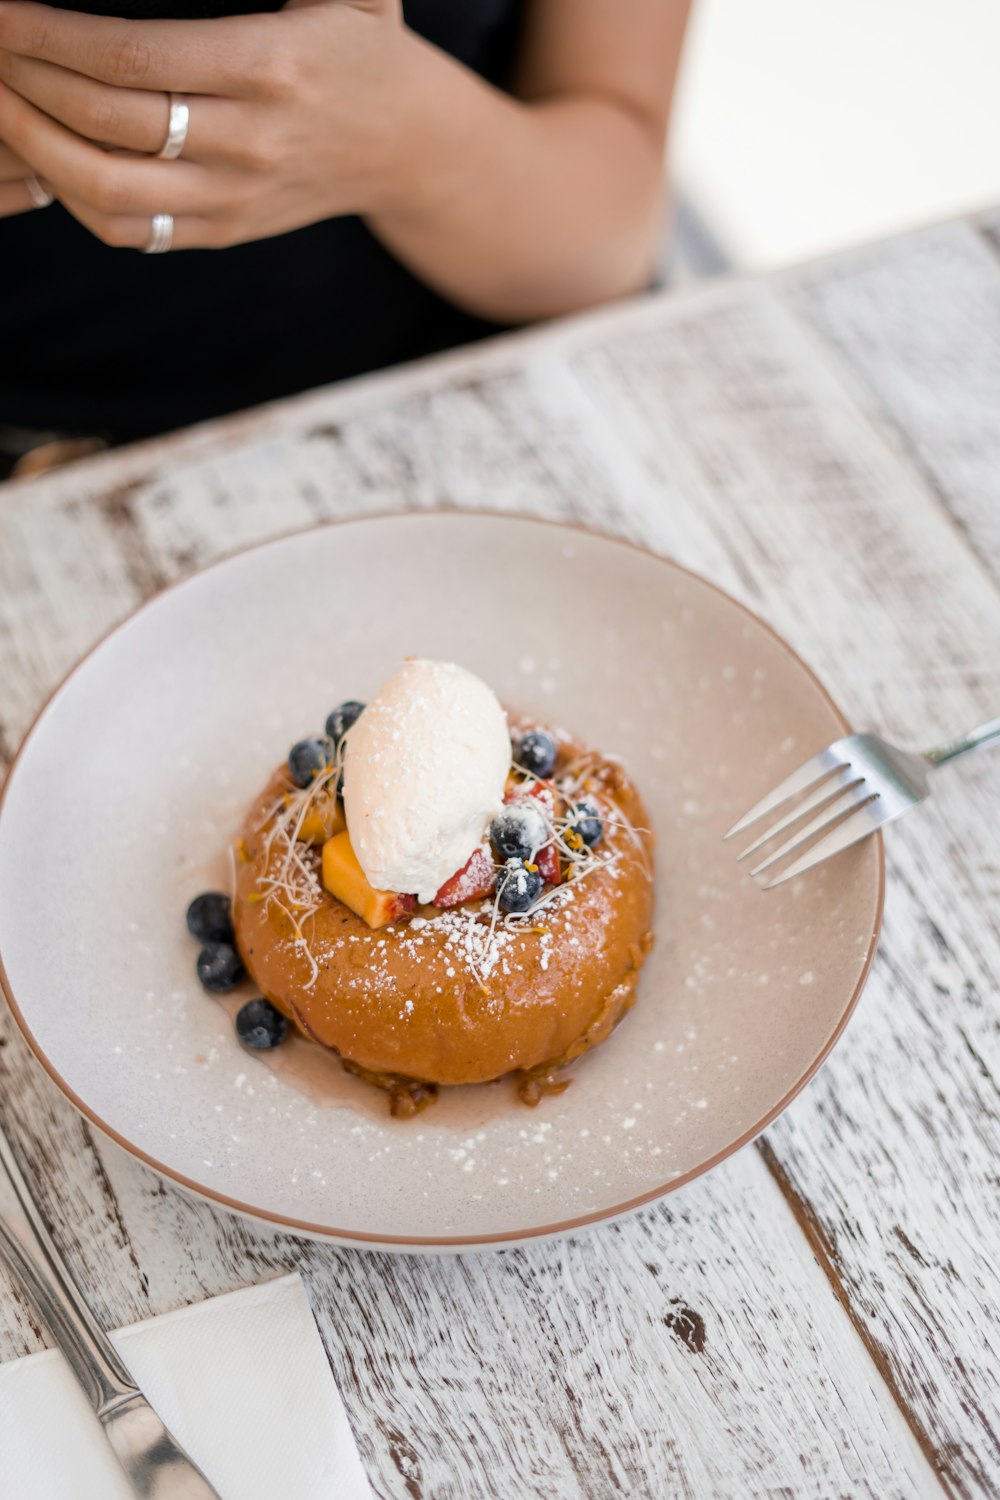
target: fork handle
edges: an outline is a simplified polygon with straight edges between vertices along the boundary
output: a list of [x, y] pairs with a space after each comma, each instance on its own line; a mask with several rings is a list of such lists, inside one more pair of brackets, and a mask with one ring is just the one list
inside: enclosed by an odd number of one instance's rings
[[952, 743], [926, 752], [926, 759], [935, 766], [939, 766], [971, 751], [1000, 740], [1000, 717], [991, 720], [971, 730]]

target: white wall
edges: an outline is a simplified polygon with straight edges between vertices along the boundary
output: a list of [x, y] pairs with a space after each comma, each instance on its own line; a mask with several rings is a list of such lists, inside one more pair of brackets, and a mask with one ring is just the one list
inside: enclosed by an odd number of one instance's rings
[[734, 266], [758, 269], [792, 262], [1000, 201], [1000, 0], [696, 0], [675, 118], [672, 151], [675, 176], [682, 194]]

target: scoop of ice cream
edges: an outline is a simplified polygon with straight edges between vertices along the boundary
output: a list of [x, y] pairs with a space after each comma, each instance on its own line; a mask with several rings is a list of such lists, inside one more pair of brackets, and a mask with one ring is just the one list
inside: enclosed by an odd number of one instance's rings
[[485, 829], [501, 807], [512, 754], [506, 716], [493, 692], [477, 677], [457, 664], [418, 659], [405, 662], [367, 706], [348, 734], [344, 774], [346, 819], [352, 846], [367, 878], [375, 888], [415, 894], [421, 902], [430, 902], [447, 879], [463, 866], [483, 838]]

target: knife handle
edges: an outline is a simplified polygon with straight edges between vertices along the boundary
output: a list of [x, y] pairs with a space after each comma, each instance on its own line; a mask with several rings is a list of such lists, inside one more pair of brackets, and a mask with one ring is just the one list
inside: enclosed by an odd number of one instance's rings
[[[49, 1233], [17, 1163], [5, 1132], [0, 1126], [0, 1249], [68, 1362], [104, 1428], [115, 1454], [138, 1494], [153, 1500], [222, 1500], [198, 1468], [190, 1460], [145, 1399], [71, 1277]], [[5, 1178], [10, 1192], [2, 1192]]]

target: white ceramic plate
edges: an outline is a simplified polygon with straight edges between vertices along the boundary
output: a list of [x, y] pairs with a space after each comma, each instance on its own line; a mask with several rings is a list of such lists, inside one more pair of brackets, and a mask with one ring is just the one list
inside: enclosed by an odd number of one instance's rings
[[[357, 521], [296, 535], [235, 556], [157, 597], [97, 647], [62, 685], [37, 720], [7, 780], [0, 812], [0, 979], [28, 1041], [54, 1080], [93, 1123], [158, 1172], [220, 1204], [307, 1233], [370, 1246], [453, 1248], [515, 1241], [610, 1217], [661, 1195], [730, 1154], [772, 1120], [818, 1067], [852, 1011], [873, 955], [882, 906], [882, 845], [871, 839], [805, 878], [766, 895], [755, 888], [720, 835], [775, 780], [846, 728], [843, 719], [805, 665], [764, 625], [708, 583], [633, 547], [540, 521], [438, 513]], [[612, 1039], [575, 1066], [572, 1088], [528, 1111], [506, 1083], [452, 1091], [414, 1121], [391, 1120], [382, 1099], [301, 1041], [267, 1063], [239, 1048], [226, 1012], [199, 989], [183, 913], [190, 897], [226, 877], [222, 855], [249, 801], [293, 740], [318, 729], [335, 701], [369, 696], [403, 655], [456, 659], [481, 675], [510, 706], [565, 726], [627, 762], [650, 808], [658, 841], [657, 945], [641, 980], [638, 1005]]]

